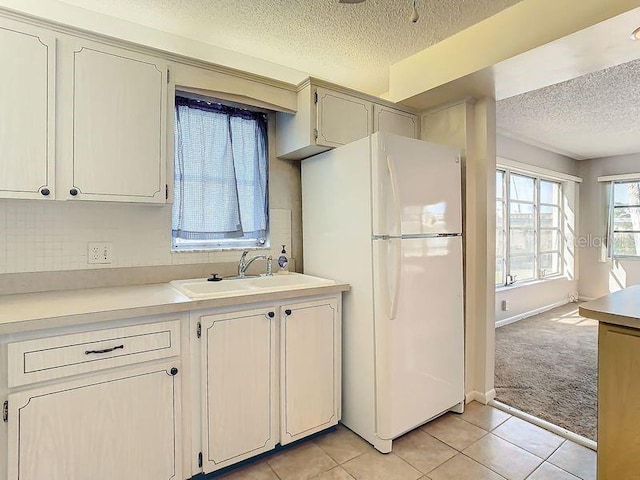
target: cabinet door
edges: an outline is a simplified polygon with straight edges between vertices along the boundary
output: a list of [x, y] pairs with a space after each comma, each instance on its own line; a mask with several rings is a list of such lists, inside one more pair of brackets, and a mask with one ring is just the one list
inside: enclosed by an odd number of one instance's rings
[[180, 412], [179, 406], [180, 392], [176, 363], [121, 371], [117, 374], [95, 376], [81, 380], [59, 383], [9, 396], [9, 480], [83, 480], [88, 478], [103, 479], [181, 479]]
[[340, 419], [341, 379], [341, 354], [340, 315], [337, 299], [328, 299], [311, 302], [286, 305], [281, 308], [281, 396], [281, 445], [287, 444], [336, 424]]
[[276, 386], [276, 328], [277, 316], [274, 309], [262, 309], [225, 314], [202, 316], [200, 326], [202, 338], [201, 354], [202, 428], [203, 470], [207, 473], [225, 467], [274, 448], [277, 441], [277, 431], [274, 427], [277, 419]]
[[55, 67], [55, 37], [51, 32], [0, 18], [0, 62], [3, 71], [0, 77], [0, 198], [33, 198], [52, 199], [54, 195], [55, 150], [54, 143]]
[[374, 132], [382, 131], [411, 138], [419, 138], [419, 129], [418, 116], [381, 105], [374, 104], [373, 108], [374, 114], [374, 123], [373, 128]]
[[166, 194], [165, 147], [167, 96], [167, 63], [161, 60], [89, 42], [84, 42], [73, 49], [73, 112], [73, 151], [71, 179], [67, 194], [68, 198], [109, 201], [164, 203]]
[[346, 144], [372, 134], [372, 103], [358, 98], [318, 87], [316, 91], [317, 95], [316, 113], [317, 117], [317, 133], [316, 144], [324, 146], [335, 147]]
[[640, 370], [640, 330], [599, 323], [598, 350], [598, 426], [597, 479], [602, 480], [615, 480], [625, 478], [638, 478], [630, 472], [640, 473], [640, 438], [637, 433], [640, 422], [640, 408], [638, 400], [640, 396], [640, 380], [637, 375]]

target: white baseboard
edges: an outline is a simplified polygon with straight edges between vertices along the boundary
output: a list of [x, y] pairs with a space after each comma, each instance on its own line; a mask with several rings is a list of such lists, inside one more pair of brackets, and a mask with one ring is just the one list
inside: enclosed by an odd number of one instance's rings
[[496, 393], [494, 389], [493, 389], [485, 393], [483, 393], [476, 391], [472, 391], [465, 394], [465, 403], [469, 403], [473, 401], [476, 401], [485, 405], [496, 397]]
[[496, 328], [516, 322], [537, 314], [543, 313], [557, 307], [568, 304], [570, 300], [564, 300], [559, 302], [526, 312], [504, 319], [495, 322], [495, 326]]

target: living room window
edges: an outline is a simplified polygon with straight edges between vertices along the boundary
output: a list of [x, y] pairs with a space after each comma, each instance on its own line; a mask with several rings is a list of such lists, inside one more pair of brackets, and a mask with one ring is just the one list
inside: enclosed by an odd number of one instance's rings
[[612, 182], [612, 196], [610, 212], [610, 222], [609, 226], [610, 238], [610, 252], [613, 257], [640, 257], [640, 180], [628, 181]]
[[562, 254], [563, 250], [562, 239], [562, 183], [523, 172], [500, 168], [496, 172], [496, 264], [495, 281], [497, 286], [507, 286], [516, 283], [531, 281], [562, 274]]
[[177, 251], [212, 250], [268, 246], [268, 156], [267, 115], [262, 112], [225, 104], [213, 99], [176, 94], [175, 103], [175, 127], [174, 198], [172, 214], [172, 250]]

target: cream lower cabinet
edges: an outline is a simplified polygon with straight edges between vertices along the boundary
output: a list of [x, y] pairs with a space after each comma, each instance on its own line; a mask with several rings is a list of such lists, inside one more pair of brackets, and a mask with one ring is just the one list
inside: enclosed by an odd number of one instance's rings
[[274, 304], [227, 313], [205, 312], [192, 313], [192, 322], [196, 322], [196, 330], [200, 332], [200, 394], [194, 394], [201, 399], [201, 419], [192, 424], [201, 425], [202, 439], [202, 452], [196, 452], [196, 457], [201, 457], [201, 468], [206, 473], [218, 470], [272, 449], [278, 444], [286, 444], [337, 424], [340, 418], [341, 358], [341, 330], [340, 296], [330, 296], [302, 302]]
[[337, 424], [340, 414], [341, 392], [341, 364], [340, 360], [341, 338], [337, 303], [335, 298], [281, 306], [280, 339], [281, 343], [280, 358], [280, 399], [282, 416], [280, 443], [284, 445]]
[[199, 317], [199, 329], [202, 341], [200, 356], [201, 360], [202, 418], [202, 466], [205, 472], [211, 472], [274, 448], [277, 442], [277, 402], [275, 402], [277, 385], [276, 368], [277, 355], [276, 328], [277, 322], [276, 307], [268, 307], [225, 314], [203, 315]]
[[0, 369], [1, 389], [5, 407], [6, 450], [0, 453], [0, 480], [84, 480], [88, 478], [99, 480], [128, 479], [182, 480], [183, 447], [182, 442], [181, 378], [185, 375], [181, 366], [181, 325], [186, 324], [186, 316], [179, 314], [122, 321], [110, 328], [93, 329], [82, 325], [79, 332], [42, 336], [35, 331], [8, 338], [0, 338], [0, 356], [7, 359], [6, 370]]
[[81, 380], [62, 382], [53, 385], [9, 395], [9, 480], [38, 480], [129, 479], [144, 478], [164, 480], [181, 478], [177, 463], [180, 455], [177, 439], [176, 422], [180, 391], [176, 376], [178, 372], [177, 362], [129, 370], [117, 374], [101, 375]]

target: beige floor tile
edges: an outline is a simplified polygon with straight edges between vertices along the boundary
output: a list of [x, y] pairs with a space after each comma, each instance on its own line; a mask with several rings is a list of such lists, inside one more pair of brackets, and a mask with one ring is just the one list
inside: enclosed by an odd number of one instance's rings
[[544, 460], [492, 434], [485, 436], [464, 450], [463, 453], [471, 458], [510, 480], [523, 480], [537, 468]]
[[511, 415], [496, 408], [473, 401], [466, 405], [464, 413], [461, 416], [462, 419], [475, 425], [485, 430], [490, 431], [509, 419]]
[[341, 466], [357, 480], [417, 480], [423, 474], [394, 454], [382, 454], [376, 451], [361, 454]]
[[451, 414], [446, 414], [422, 427], [423, 430], [438, 439], [458, 450], [462, 450], [470, 445], [489, 432], [473, 425]]
[[342, 464], [363, 453], [373, 450], [373, 447], [357, 435], [345, 427], [339, 425], [336, 430], [322, 435], [316, 438], [313, 442], [317, 445], [338, 464]]
[[266, 462], [261, 462], [256, 464], [252, 464], [232, 471], [218, 478], [228, 480], [278, 480], [277, 476]]
[[393, 452], [417, 469], [423, 473], [427, 473], [440, 465], [458, 453], [457, 451], [434, 437], [419, 429], [411, 432], [395, 440], [392, 446]]
[[354, 480], [354, 478], [342, 468], [343, 467], [338, 466], [314, 478], [314, 480]]
[[305, 480], [321, 474], [333, 468], [338, 465], [319, 447], [311, 442], [307, 442], [281, 452], [268, 459], [267, 462], [281, 480]]
[[442, 465], [429, 473], [429, 479], [434, 480], [505, 480], [501, 476], [480, 464], [462, 454], [459, 454], [446, 462]]
[[545, 461], [527, 480], [580, 480], [579, 478]]
[[547, 461], [584, 480], [596, 480], [596, 452], [567, 440]]
[[563, 442], [563, 438], [550, 432], [518, 418], [512, 417], [501, 425], [492, 431], [492, 433], [544, 459], [548, 458]]

